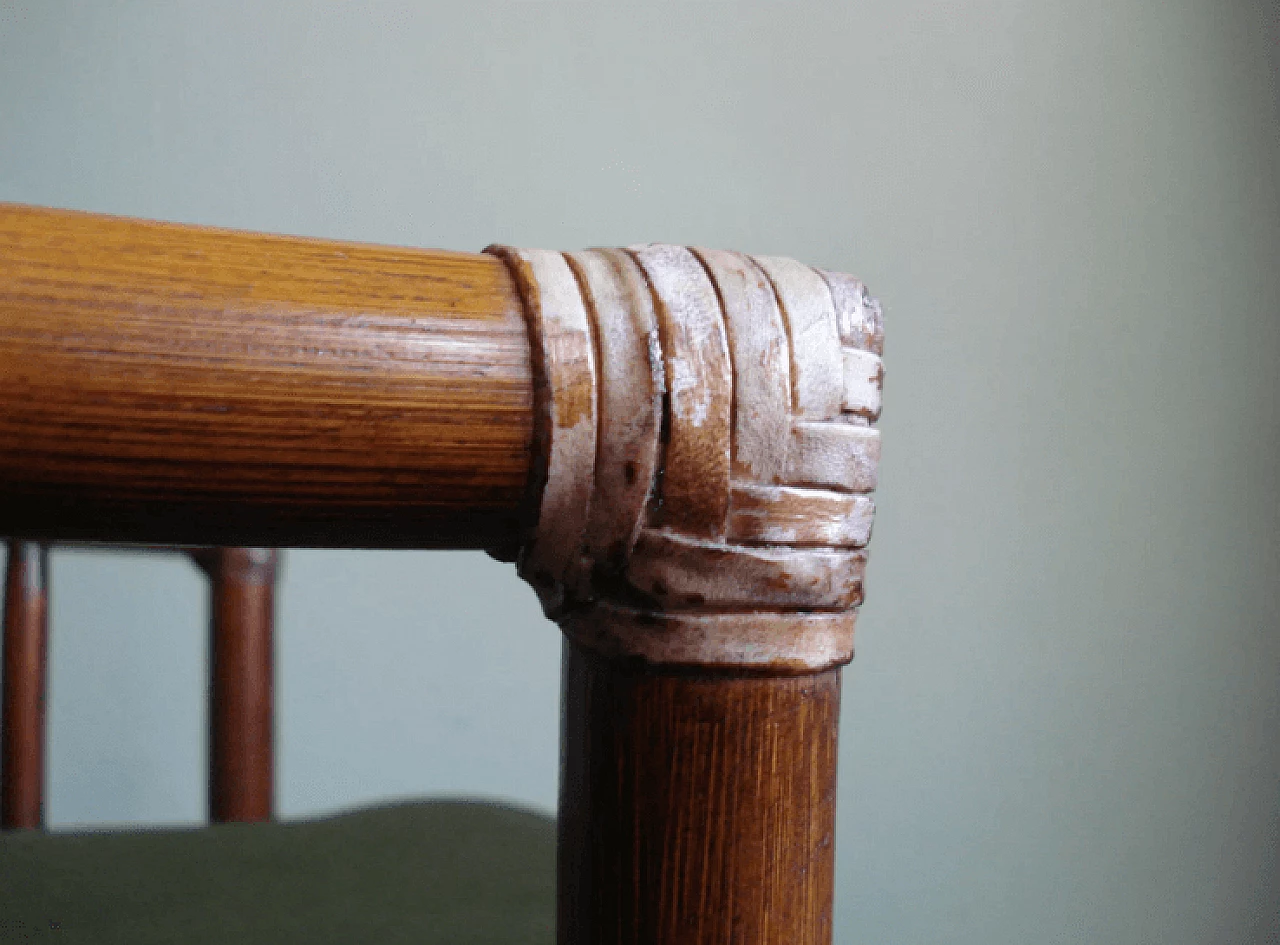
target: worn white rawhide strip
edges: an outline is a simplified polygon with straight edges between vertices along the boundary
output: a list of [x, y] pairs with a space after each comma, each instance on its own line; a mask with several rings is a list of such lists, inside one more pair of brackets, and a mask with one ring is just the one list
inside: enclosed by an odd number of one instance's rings
[[749, 257], [736, 253], [695, 248], [716, 285], [723, 308], [734, 374], [734, 412], [732, 470], [735, 477], [761, 482], [775, 482], [784, 472], [790, 433], [792, 409], [790, 349], [785, 325], [769, 280]]
[[654, 480], [658, 457], [664, 376], [655, 315], [648, 285], [632, 257], [620, 250], [591, 250], [566, 255], [587, 297], [589, 311], [595, 320], [600, 388], [598, 403], [599, 426], [594, 485], [580, 563], [572, 582], [578, 586], [589, 580], [593, 569], [602, 565], [620, 573], [634, 544]]
[[844, 391], [843, 368], [835, 309], [828, 283], [814, 270], [794, 260], [780, 257], [756, 256], [754, 258], [771, 280], [789, 328], [791, 346], [794, 411], [797, 416], [812, 420], [835, 418], [841, 410]]
[[866, 554], [859, 550], [806, 547], [778, 547], [726, 544], [697, 539], [660, 529], [642, 530], [626, 576], [634, 587], [671, 611], [703, 607], [760, 607], [817, 610], [846, 609], [860, 603]]
[[881, 406], [881, 390], [883, 375], [881, 359], [876, 354], [851, 347], [845, 347], [843, 351], [844, 373], [844, 411], [868, 420], [878, 419]]
[[799, 421], [793, 424], [786, 479], [791, 484], [828, 487], [848, 492], [871, 492], [876, 488], [880, 446], [879, 432], [873, 428], [836, 422], [818, 423]]
[[842, 547], [863, 547], [869, 541], [874, 513], [874, 502], [869, 496], [834, 492], [829, 490], [789, 486], [770, 486], [736, 482], [732, 487], [727, 541], [751, 544], [773, 544]]
[[842, 273], [819, 270], [831, 291], [836, 310], [841, 339], [845, 345], [859, 348], [883, 356], [883, 325], [880, 304], [870, 296], [862, 282], [852, 276]]
[[718, 669], [729, 667], [781, 674], [812, 673], [845, 663], [852, 658], [856, 610], [829, 613], [763, 612], [745, 613], [655, 613], [604, 603], [573, 613], [560, 624], [566, 635], [579, 645], [607, 657], [629, 659], [655, 665]]
[[563, 583], [577, 562], [587, 520], [593, 484], [597, 433], [596, 405], [597, 393], [594, 348], [586, 305], [568, 263], [559, 252], [490, 247], [513, 267], [533, 329], [538, 335], [542, 362], [540, 374], [548, 388], [538, 399], [546, 411], [546, 475], [534, 534], [525, 546], [519, 560], [520, 574], [535, 588], [548, 612], [556, 612], [563, 603]]
[[855, 609], [861, 601], [878, 460], [882, 338], [879, 308], [855, 279], [811, 269], [792, 260], [656, 244], [621, 250], [592, 250], [563, 256], [536, 251], [499, 250], [515, 274], [529, 311], [539, 402], [531, 494], [540, 514], [519, 555], [521, 573], [537, 588], [545, 609], [576, 643], [610, 659], [632, 659], [656, 665], [782, 673], [816, 672], [850, 659]]
[[724, 323], [715, 289], [697, 258], [685, 247], [655, 244], [628, 249], [646, 274], [656, 299], [669, 402], [666, 454], [661, 487], [660, 520], [670, 527], [711, 538], [722, 536], [728, 505], [730, 467], [732, 376]]

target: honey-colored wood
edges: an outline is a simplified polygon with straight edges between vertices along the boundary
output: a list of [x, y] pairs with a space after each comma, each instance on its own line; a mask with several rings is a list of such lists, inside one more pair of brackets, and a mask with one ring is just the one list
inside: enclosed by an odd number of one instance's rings
[[[566, 634], [559, 857], [560, 945], [828, 945], [831, 934], [839, 667], [851, 657], [876, 485], [883, 334], [879, 307], [857, 280], [783, 259], [656, 245], [572, 254], [494, 247], [490, 255], [455, 254], [271, 237], [0, 206], [0, 522], [10, 534], [235, 545], [290, 544], [488, 548], [514, 560]], [[271, 593], [274, 559], [256, 548], [224, 548], [200, 558], [214, 580], [210, 798], [214, 819], [261, 819], [271, 816]]]
[[839, 669], [787, 678], [645, 670], [633, 664], [606, 661], [566, 642], [561, 785], [559, 812], [558, 945], [826, 945], [831, 941]]
[[278, 553], [271, 549], [238, 547], [205, 549], [192, 554], [211, 580], [209, 812], [212, 822], [254, 822], [269, 820], [273, 814], [273, 632], [274, 598]]
[[485, 548], [513, 538], [528, 476], [533, 423], [530, 348], [521, 302], [507, 267], [492, 255], [395, 248], [252, 234], [0, 204], [0, 533], [27, 537], [200, 544]]
[[3, 637], [3, 702], [0, 708], [0, 829], [39, 829], [43, 823], [48, 586], [47, 549], [33, 542], [9, 541], [5, 593]]

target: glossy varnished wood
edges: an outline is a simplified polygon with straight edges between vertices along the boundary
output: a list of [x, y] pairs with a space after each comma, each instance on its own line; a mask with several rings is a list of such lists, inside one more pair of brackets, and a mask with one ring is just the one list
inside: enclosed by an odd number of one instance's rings
[[210, 819], [215, 822], [249, 822], [269, 820], [273, 812], [273, 634], [274, 592], [278, 554], [271, 549], [237, 547], [206, 549], [193, 554], [210, 578], [212, 608], [210, 662], [210, 746], [209, 791]]
[[[245, 234], [0, 206], [0, 530], [21, 535], [232, 545], [486, 547], [514, 557], [566, 634], [559, 854], [560, 945], [828, 945], [831, 933], [839, 666], [850, 658], [876, 479], [880, 377], [880, 309], [858, 281], [786, 260], [653, 245], [604, 256], [495, 248], [493, 256], [403, 250]], [[270, 625], [270, 569], [247, 548], [209, 559], [215, 589], [211, 790], [214, 819], [270, 816], [270, 635], [225, 628]]]
[[12, 541], [8, 543], [3, 630], [3, 703], [0, 709], [0, 829], [38, 829], [43, 821], [44, 750], [48, 605], [47, 550], [33, 542]]
[[0, 519], [0, 533], [44, 537], [202, 544], [487, 547], [512, 539], [529, 470], [533, 404], [529, 343], [521, 304], [506, 266], [494, 256], [385, 247], [260, 235], [0, 204]]
[[840, 688], [839, 668], [809, 675], [777, 677], [648, 670], [603, 660], [566, 642], [559, 842], [559, 945], [824, 945], [830, 941], [833, 882], [837, 728]]

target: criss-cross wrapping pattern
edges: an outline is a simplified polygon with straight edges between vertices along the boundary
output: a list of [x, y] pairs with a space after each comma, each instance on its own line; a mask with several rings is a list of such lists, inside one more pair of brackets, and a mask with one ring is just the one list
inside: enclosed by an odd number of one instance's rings
[[520, 573], [537, 591], [546, 611], [573, 640], [594, 651], [666, 665], [741, 667], [781, 672], [813, 671], [851, 658], [854, 618], [861, 595], [878, 462], [883, 329], [879, 307], [858, 280], [782, 258], [654, 244], [570, 253], [491, 247], [514, 272], [530, 322], [539, 411], [530, 525], [517, 558]]

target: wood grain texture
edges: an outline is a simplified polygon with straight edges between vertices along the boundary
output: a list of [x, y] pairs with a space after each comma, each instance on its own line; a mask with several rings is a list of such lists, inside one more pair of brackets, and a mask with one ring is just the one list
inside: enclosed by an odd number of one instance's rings
[[647, 672], [600, 660], [568, 642], [565, 650], [563, 743], [560, 806], [558, 942], [567, 945], [823, 945], [831, 941], [839, 670], [782, 678]]
[[533, 403], [529, 342], [521, 302], [507, 267], [492, 256], [268, 236], [0, 204], [0, 525], [0, 532], [24, 536], [194, 544], [484, 548], [515, 537], [530, 467]]
[[[879, 436], [870, 425], [879, 414], [878, 309], [859, 284], [785, 259], [652, 244], [628, 250], [648, 281], [650, 300], [630, 291], [599, 251], [570, 255], [597, 348], [599, 423], [594, 456], [584, 448], [547, 471], [540, 518], [521, 555], [548, 538], [575, 562], [560, 575], [554, 596], [531, 581], [565, 634], [558, 917], [560, 945], [828, 944], [831, 934], [836, 735], [840, 667], [851, 658], [872, 516]], [[527, 310], [564, 305], [562, 280], [516, 267]], [[549, 377], [574, 370], [574, 350], [564, 361], [537, 335], [555, 335], [534, 321], [534, 345]], [[547, 417], [583, 399], [575, 383], [544, 383], [538, 393], [552, 402]], [[663, 392], [656, 445], [651, 412]], [[646, 351], [639, 330], [657, 321]], [[586, 517], [586, 540], [579, 543], [577, 522]]]
[[39, 829], [43, 823], [45, 732], [49, 594], [47, 551], [44, 546], [31, 542], [9, 541], [6, 574], [3, 637], [3, 701], [0, 707], [0, 829]]
[[197, 561], [210, 577], [212, 594], [209, 722], [210, 726], [209, 803], [210, 819], [215, 822], [257, 822], [271, 819], [273, 812], [273, 639], [274, 593], [278, 555], [271, 549], [238, 547], [210, 549], [194, 553]]

